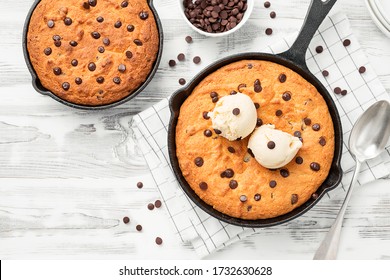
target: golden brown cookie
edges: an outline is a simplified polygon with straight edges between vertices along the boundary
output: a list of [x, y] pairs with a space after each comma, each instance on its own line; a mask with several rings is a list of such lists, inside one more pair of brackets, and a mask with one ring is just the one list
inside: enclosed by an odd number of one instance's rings
[[[289, 212], [306, 202], [327, 177], [334, 155], [334, 132], [333, 123], [326, 104], [323, 98], [316, 88], [298, 74], [283, 66], [271, 62], [254, 60], [243, 60], [223, 67], [206, 77], [194, 90], [182, 105], [176, 129], [176, 139], [177, 155], [182, 173], [189, 184], [200, 198], [219, 211], [230, 216], [245, 219], [263, 219], [275, 217]], [[258, 126], [269, 123], [274, 124], [276, 128], [301, 138], [304, 144], [294, 159], [284, 167], [274, 170], [262, 167], [251, 155], [247, 148], [249, 136], [244, 139], [236, 141], [229, 141], [212, 131], [212, 123], [207, 114], [216, 106], [209, 94], [216, 91], [219, 98], [234, 91], [239, 91], [251, 97], [257, 109], [258, 119]]]
[[112, 103], [122, 99], [130, 94], [144, 82], [151, 71], [156, 58], [159, 46], [159, 36], [155, 19], [146, 0], [55, 0], [42, 0], [34, 10], [28, 27], [27, 46], [30, 59], [40, 81], [44, 87], [63, 99], [73, 103], [84, 105], [100, 105]]

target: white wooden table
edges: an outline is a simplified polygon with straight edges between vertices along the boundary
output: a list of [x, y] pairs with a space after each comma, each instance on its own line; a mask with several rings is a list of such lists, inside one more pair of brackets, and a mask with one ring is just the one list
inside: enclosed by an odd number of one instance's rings
[[[179, 88], [178, 79], [182, 77], [188, 80], [202, 68], [216, 59], [237, 52], [259, 50], [300, 28], [310, 0], [273, 0], [271, 9], [264, 9], [262, 0], [257, 1], [249, 22], [237, 33], [224, 39], [212, 39], [203, 37], [193, 32], [183, 21], [177, 7], [177, 0], [155, 0], [155, 6], [162, 20], [165, 38], [163, 55], [159, 69], [153, 81], [137, 98], [120, 107], [99, 112], [87, 112], [71, 109], [35, 92], [31, 85], [31, 78], [24, 62], [21, 44], [24, 20], [33, 0], [1, 0], [0, 5], [0, 231], [0, 258], [13, 259], [23, 258], [116, 259], [194, 259], [198, 258], [190, 246], [181, 244], [175, 235], [163, 207], [150, 212], [145, 205], [159, 198], [158, 191], [147, 184], [148, 170], [143, 158], [135, 144], [131, 129], [131, 120], [133, 115], [150, 106]], [[333, 191], [332, 201], [321, 201], [316, 207], [300, 218], [284, 225], [265, 229], [259, 233], [213, 254], [208, 258], [245, 259], [310, 259], [335, 217], [345, 194], [342, 188]], [[390, 191], [389, 181], [379, 181], [372, 186], [357, 188], [347, 214], [343, 234], [340, 258], [355, 259], [390, 259]], [[370, 18], [363, 0], [343, 0], [336, 4], [333, 12], [342, 11], [349, 17], [353, 29], [384, 86], [390, 91], [390, 40], [379, 31]], [[189, 59], [184, 63], [179, 63], [174, 70], [168, 67], [168, 60], [176, 57], [182, 51], [189, 58], [200, 54], [203, 63], [195, 66]], [[165, 242], [158, 247], [154, 242], [155, 236], [161, 236]], [[273, 36], [265, 36], [264, 31], [267, 26], [274, 29]], [[194, 44], [188, 45], [184, 39], [187, 34], [194, 38]], [[144, 181], [144, 189], [138, 189], [134, 184], [138, 181]], [[277, 12], [277, 18], [271, 20], [268, 13], [273, 10]], [[130, 216], [130, 224], [125, 225], [122, 221], [123, 216]], [[142, 223], [143, 231], [138, 233], [134, 227]], [[263, 27], [260, 31], [255, 25]]]

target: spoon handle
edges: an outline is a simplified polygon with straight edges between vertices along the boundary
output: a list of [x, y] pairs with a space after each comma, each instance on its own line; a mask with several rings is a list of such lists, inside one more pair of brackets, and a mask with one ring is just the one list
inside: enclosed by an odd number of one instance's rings
[[361, 167], [361, 162], [357, 160], [355, 169], [353, 177], [345, 198], [341, 208], [334, 223], [325, 237], [320, 246], [317, 250], [314, 256], [313, 260], [332, 260], [336, 259], [338, 250], [341, 232], [342, 225], [345, 213], [354, 187], [357, 181], [358, 175], [360, 171]]

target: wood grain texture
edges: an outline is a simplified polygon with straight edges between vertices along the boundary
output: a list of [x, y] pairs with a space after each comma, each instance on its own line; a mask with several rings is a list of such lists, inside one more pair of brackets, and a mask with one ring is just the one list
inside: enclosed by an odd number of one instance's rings
[[[265, 9], [261, 1], [257, 1], [251, 17], [244, 28], [226, 38], [208, 38], [200, 36], [189, 28], [180, 15], [176, 0], [154, 0], [164, 28], [164, 49], [160, 66], [153, 80], [139, 96], [126, 104], [105, 111], [89, 112], [71, 109], [35, 92], [31, 85], [31, 77], [25, 65], [21, 44], [24, 20], [34, 0], [2, 0], [0, 4], [0, 126], [0, 258], [15, 259], [19, 258], [120, 259], [196, 259], [196, 254], [188, 244], [180, 244], [174, 233], [164, 209], [147, 210], [146, 205], [160, 198], [132, 132], [132, 116], [179, 89], [178, 79], [182, 77], [188, 81], [199, 71], [217, 59], [235, 53], [259, 50], [300, 29], [310, 0], [273, 0], [271, 9]], [[342, 187], [332, 192], [332, 199], [326, 197], [313, 209], [297, 220], [280, 226], [265, 229], [261, 232], [213, 254], [208, 258], [245, 259], [310, 259], [335, 217], [345, 195]], [[370, 189], [358, 188], [347, 214], [344, 230], [340, 258], [363, 259], [390, 259], [390, 200], [387, 181]], [[386, 38], [373, 23], [362, 0], [344, 0], [337, 3], [333, 12], [342, 11], [346, 13], [354, 31], [386, 89], [390, 89], [390, 40]], [[179, 52], [185, 53], [187, 59], [173, 68], [168, 67], [168, 59], [175, 59]], [[192, 57], [200, 55], [203, 61], [198, 65], [192, 64]], [[153, 243], [156, 236], [164, 237], [162, 247]], [[271, 26], [275, 33], [271, 36], [265, 36], [264, 29]], [[195, 40], [190, 46], [184, 39], [188, 34]], [[127, 225], [122, 223], [123, 216], [130, 216], [131, 222]], [[137, 189], [135, 185], [139, 180], [144, 182], [145, 188]], [[277, 13], [277, 19], [270, 19], [268, 13], [273, 10]], [[135, 231], [136, 224], [143, 224], [143, 232]], [[343, 179], [348, 183], [348, 176]]]

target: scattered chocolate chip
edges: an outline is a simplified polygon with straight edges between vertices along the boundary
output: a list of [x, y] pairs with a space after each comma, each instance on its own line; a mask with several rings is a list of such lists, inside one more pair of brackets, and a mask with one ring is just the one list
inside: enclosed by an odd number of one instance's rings
[[251, 211], [252, 207], [252, 205], [248, 205], [250, 206], [247, 206], [247, 211]]
[[62, 43], [60, 42], [62, 41], [58, 40], [54, 42], [54, 44], [56, 47], [60, 47]]
[[286, 75], [282, 73], [282, 74], [279, 75], [279, 81], [282, 83], [286, 82], [287, 78], [287, 76]]
[[95, 39], [99, 39], [101, 36], [99, 32], [94, 31], [94, 32], [91, 33], [91, 36]]
[[195, 56], [193, 59], [193, 61], [195, 64], [199, 64], [201, 62], [201, 58], [199, 56]]
[[131, 25], [131, 24], [127, 26], [127, 31], [129, 32], [133, 32], [135, 29], [134, 25]]
[[130, 59], [134, 56], [133, 55], [131, 51], [126, 51], [126, 53], [125, 53], [127, 58]]
[[279, 117], [280, 116], [283, 114], [282, 110], [277, 110], [275, 113], [275, 115]]
[[205, 190], [207, 190], [208, 186], [209, 185], [205, 182], [201, 182], [199, 185], [200, 189]]
[[228, 150], [230, 153], [235, 153], [235, 148], [231, 146], [230, 147], [229, 145]]
[[317, 124], [313, 124], [312, 129], [315, 131], [319, 131], [320, 129], [320, 124], [316, 123]]
[[285, 92], [284, 92], [282, 96], [282, 99], [285, 101], [289, 101], [291, 98], [291, 92], [287, 92], [289, 91]]
[[212, 134], [211, 130], [207, 129], [204, 131], [204, 135], [207, 137], [211, 137], [212, 135]]
[[68, 91], [70, 88], [70, 84], [68, 82], [64, 82], [62, 85], [62, 88], [66, 91]]
[[101, 16], [99, 16], [96, 18], [97, 22], [102, 23], [104, 20], [105, 19]]
[[96, 78], [96, 81], [100, 84], [102, 84], [104, 81], [104, 77], [100, 76]]
[[199, 157], [198, 157], [196, 158], [195, 158], [194, 162], [197, 167], [199, 167], [203, 166], [204, 162], [203, 158]]
[[313, 197], [311, 198], [315, 200], [318, 199], [318, 197], [319, 197], [317, 193], [313, 193], [311, 197]]
[[320, 166], [319, 163], [315, 162], [313, 162], [310, 164], [310, 168], [314, 171], [319, 171], [320, 170]]
[[118, 67], [118, 71], [123, 72], [127, 71], [126, 70], [126, 66], [124, 64], [120, 64]]
[[345, 89], [341, 91], [341, 95], [344, 96], [348, 93], [347, 90], [345, 90]]
[[181, 85], [185, 85], [186, 84], [186, 80], [184, 78], [180, 78], [179, 81], [180, 86]]
[[47, 23], [47, 25], [49, 28], [53, 28], [55, 24], [53, 20], [49, 20]]
[[92, 62], [88, 64], [88, 69], [91, 71], [95, 71], [96, 69], [96, 64]]
[[155, 241], [157, 245], [161, 245], [163, 242], [162, 238], [158, 237], [156, 237]]
[[143, 45], [142, 41], [138, 39], [134, 39], [133, 41], [135, 45], [136, 44], [138, 46], [142, 46]]
[[335, 89], [334, 87], [334, 93], [336, 94], [340, 94], [341, 92], [342, 91], [340, 87], [336, 87]]
[[267, 143], [267, 147], [270, 149], [274, 149], [276, 145], [274, 141], [270, 141]]
[[272, 11], [270, 14], [270, 16], [273, 20], [276, 16], [276, 12]]
[[238, 186], [238, 182], [235, 180], [231, 180], [229, 183], [229, 187], [232, 189], [236, 189]]
[[129, 216], [128, 218], [127, 216], [123, 218], [123, 222], [126, 224], [128, 224], [130, 221]]
[[89, 9], [90, 7], [90, 6], [88, 2], [84, 2], [83, 5], [84, 9]]
[[306, 126], [307, 124], [307, 126], [311, 125], [311, 119], [309, 118], [304, 118], [303, 120]]
[[295, 137], [301, 137], [301, 132], [299, 131], [295, 131], [294, 134]]
[[72, 24], [72, 19], [68, 17], [67, 16], [64, 20], [64, 24], [68, 26]]
[[237, 94], [237, 91], [233, 90], [230, 92], [230, 95], [234, 95]]
[[287, 178], [289, 175], [289, 171], [286, 169], [281, 169], [280, 171], [280, 175], [285, 178]]
[[317, 46], [315, 50], [318, 54], [322, 53], [324, 49], [323, 48], [322, 46]]
[[227, 178], [232, 178], [234, 175], [234, 171], [233, 170], [229, 168], [230, 169], [227, 169], [224, 171], [226, 179]]
[[79, 85], [82, 83], [82, 79], [78, 77], [75, 78], [75, 82], [78, 86]]
[[57, 76], [62, 74], [62, 72], [61, 68], [57, 67], [53, 68], [53, 71], [56, 76], [57, 74]]
[[44, 49], [44, 54], [48, 56], [52, 53], [52, 49], [49, 47], [48, 47]]
[[322, 146], [325, 146], [326, 145], [326, 141], [324, 137], [322, 135], [319, 140], [319, 144]]
[[322, 73], [322, 74], [324, 77], [328, 77], [329, 76], [329, 72], [327, 70], [323, 70]]
[[359, 68], [359, 73], [362, 74], [366, 72], [366, 67], [362, 66], [360, 67]]
[[248, 69], [252, 69], [253, 67], [253, 66], [250, 62], [247, 66]]
[[241, 195], [240, 198], [241, 203], [242, 202], [246, 202], [247, 200], [247, 196], [245, 195]]
[[162, 202], [160, 200], [156, 200], [154, 204], [156, 208], [160, 208], [162, 206]]
[[258, 103], [254, 103], [256, 109], [259, 109], [260, 108], [260, 104]]
[[237, 88], [240, 93], [241, 91], [242, 88], [246, 88], [246, 84], [239, 84]]
[[238, 108], [234, 108], [232, 111], [233, 115], [237, 116], [238, 115], [240, 114], [240, 109]]
[[88, 2], [90, 6], [95, 7], [97, 4], [97, 0], [89, 0]]
[[114, 76], [113, 81], [115, 84], [120, 84], [121, 82], [121, 81], [120, 77], [115, 77]]
[[128, 5], [128, 1], [123, 1], [121, 4], [122, 9], [123, 8], [126, 8]]
[[103, 46], [99, 46], [98, 49], [99, 54], [100, 53], [104, 53], [105, 52], [105, 48]]
[[264, 1], [264, 6], [265, 8], [269, 8], [271, 5], [272, 4], [268, 1], [266, 1], [265, 3]]
[[254, 200], [256, 201], [260, 201], [261, 199], [261, 195], [257, 193], [257, 194], [254, 195]]
[[142, 231], [142, 225], [137, 225], [136, 228], [137, 231]]
[[147, 207], [149, 210], [153, 210], [155, 207], [153, 203], [149, 203], [147, 206]]
[[265, 30], [265, 34], [268, 35], [272, 35], [273, 31], [272, 28], [268, 28]]
[[143, 11], [139, 13], [139, 15], [140, 19], [145, 20], [147, 19], [149, 15], [147, 11]]
[[110, 45], [110, 41], [109, 38], [105, 38], [103, 39], [103, 43], [105, 46], [109, 46]]
[[300, 165], [301, 164], [303, 163], [303, 158], [299, 156], [297, 158], [296, 156], [295, 162]]
[[58, 35], [55, 35], [52, 37], [54, 41], [60, 41], [61, 39], [62, 38]]
[[122, 26], [122, 22], [121, 21], [117, 21], [116, 23], [115, 21], [114, 27], [116, 28], [120, 28]]
[[187, 43], [192, 43], [193, 41], [192, 37], [191, 36], [187, 36], [186, 35], [185, 40]]
[[348, 39], [346, 39], [343, 41], [343, 45], [346, 47], [350, 45], [351, 43], [352, 42]]
[[73, 40], [68, 43], [73, 47], [75, 47], [79, 44], [75, 41]]
[[210, 119], [209, 115], [208, 117], [208, 112], [206, 111], [205, 110], [202, 114], [203, 118], [206, 120]]
[[274, 180], [272, 180], [269, 182], [269, 186], [272, 188], [275, 188], [277, 184], [278, 183]]
[[222, 131], [218, 129], [214, 129], [214, 132], [218, 135], [222, 133]]
[[259, 79], [256, 79], [254, 83], [254, 91], [257, 93], [261, 92], [262, 90], [261, 84]]
[[177, 57], [178, 60], [180, 61], [184, 61], [185, 59], [185, 55], [182, 53], [180, 53]]
[[258, 118], [257, 117], [256, 123], [256, 127], [260, 127], [263, 123], [262, 119]]
[[298, 201], [298, 195], [296, 194], [292, 194], [291, 197], [291, 204], [296, 204]]
[[176, 61], [174, 60], [169, 60], [169, 63], [168, 63], [170, 67], [174, 67], [176, 65]]
[[137, 188], [141, 189], [142, 187], [143, 189], [143, 183], [141, 182], [137, 182]]

